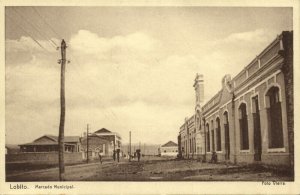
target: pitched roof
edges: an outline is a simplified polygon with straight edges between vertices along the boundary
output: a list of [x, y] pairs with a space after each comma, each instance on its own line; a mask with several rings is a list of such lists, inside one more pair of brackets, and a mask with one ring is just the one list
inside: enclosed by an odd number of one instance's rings
[[177, 147], [178, 145], [174, 142], [172, 141], [170, 141], [165, 144], [160, 147]]
[[102, 128], [98, 130], [93, 133], [100, 133], [98, 134], [105, 133], [111, 133], [111, 131], [110, 131], [105, 128]]
[[20, 144], [20, 146], [23, 145], [21, 146], [30, 145], [58, 145], [58, 142], [30, 142], [32, 143]]
[[[21, 144], [22, 145], [54, 145], [58, 144], [58, 136], [50, 135], [44, 135], [36, 139], [32, 142], [31, 143]], [[80, 142], [80, 137], [78, 136], [65, 136], [64, 138], [64, 142]], [[43, 138], [45, 137], [49, 139], [45, 141], [38, 141]]]
[[44, 135], [34, 140], [33, 142], [36, 142], [45, 137], [55, 142], [59, 141], [58, 140], [58, 136], [50, 135], [46, 135], [48, 134]]
[[19, 149], [18, 145], [10, 144], [5, 144], [5, 147], [9, 149]]
[[80, 137], [78, 136], [65, 136], [64, 139], [65, 142], [79, 142], [80, 141]]

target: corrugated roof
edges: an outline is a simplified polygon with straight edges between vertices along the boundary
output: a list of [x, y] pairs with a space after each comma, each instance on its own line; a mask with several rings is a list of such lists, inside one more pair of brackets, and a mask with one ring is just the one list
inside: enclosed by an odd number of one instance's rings
[[174, 142], [172, 141], [170, 141], [165, 144], [160, 147], [177, 147], [178, 145]]

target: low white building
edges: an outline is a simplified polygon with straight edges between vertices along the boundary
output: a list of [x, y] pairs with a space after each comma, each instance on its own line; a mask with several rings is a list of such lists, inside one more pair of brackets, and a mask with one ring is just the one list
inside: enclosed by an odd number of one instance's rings
[[159, 154], [162, 156], [172, 156], [176, 157], [178, 153], [178, 146], [175, 142], [171, 141], [170, 141], [165, 144], [161, 146], [160, 146], [159, 150]]

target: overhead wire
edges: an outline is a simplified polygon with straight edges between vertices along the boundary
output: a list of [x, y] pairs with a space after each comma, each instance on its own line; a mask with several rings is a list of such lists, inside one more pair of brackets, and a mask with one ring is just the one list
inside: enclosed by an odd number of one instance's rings
[[[56, 36], [61, 37], [54, 29], [45, 19], [33, 6], [32, 8], [36, 14], [48, 27]], [[86, 87], [95, 85], [96, 84], [90, 81], [91, 80], [86, 79], [83, 81], [90, 83], [86, 85], [79, 81], [69, 74], [71, 79], [72, 80], [76, 82], [81, 87]], [[69, 52], [71, 55], [75, 63], [74, 69], [75, 73], [76, 74], [80, 77], [81, 74], [77, 70], [81, 71], [80, 66], [76, 58], [72, 53], [73, 52]], [[49, 41], [48, 36], [50, 36], [45, 34], [45, 33], [40, 32], [36, 26], [32, 23], [25, 19], [24, 21], [26, 22], [37, 32], [44, 38]], [[113, 121], [109, 115], [106, 115], [109, 113], [109, 109], [112, 114], [111, 116], [112, 116], [116, 119], [118, 119], [116, 115], [112, 109], [104, 107], [104, 110], [106, 110], [106, 113], [104, 113], [105, 118], [106, 118]], [[46, 51], [48, 52], [37, 39], [33, 38], [35, 37], [29, 33], [23, 28], [19, 25], [20, 28], [29, 36], [42, 48]], [[58, 46], [50, 37], [50, 42], [53, 47], [58, 48]], [[12, 10], [21, 18], [24, 19], [25, 17], [17, 11], [16, 10]], [[90, 91], [94, 91], [95, 90], [90, 88], [89, 87]], [[95, 79], [100, 81], [98, 82], [102, 82], [97, 78]], [[100, 94], [101, 98], [103, 98], [102, 94], [101, 96]]]
[[7, 14], [5, 14], [7, 18], [9, 18], [11, 20], [16, 24], [17, 24], [20, 29], [26, 34], [40, 47], [47, 52], [50, 52], [44, 48], [41, 43], [38, 43], [40, 42], [36, 39], [27, 31], [20, 25], [19, 25], [15, 22], [13, 21], [12, 17], [11, 17]]
[[38, 11], [35, 7], [32, 7], [32, 8], [35, 12], [44, 22], [49, 28], [58, 38], [62, 39], [62, 38], [54, 29], [46, 20]]
[[[44, 17], [40, 14], [36, 8], [32, 7], [32, 9], [41, 20], [41, 21], [45, 23], [48, 27], [56, 36], [61, 37], [54, 29], [45, 19], [45, 17]], [[42, 33], [36, 28], [34, 24], [30, 23], [27, 19], [26, 21], [33, 27], [34, 27], [35, 30], [39, 32], [39, 34], [43, 34], [42, 35], [46, 40], [50, 40], [55, 46], [55, 48], [59, 48], [59, 47], [52, 39], [51, 41], [51, 37], [48, 36], [50, 35], [46, 35]], [[17, 11], [15, 10], [14, 10], [15, 12]], [[72, 75], [71, 78], [73, 78]], [[79, 74], [77, 71], [76, 72]], [[80, 81], [79, 83], [81, 83]]]
[[46, 35], [40, 32], [40, 31], [34, 24], [27, 20], [25, 16], [18, 11], [17, 12], [16, 8], [12, 8], [12, 9], [20, 18], [31, 26], [40, 36], [44, 38], [51, 43], [50, 45], [56, 49], [59, 46], [52, 40], [47, 38], [49, 37], [46, 37]]

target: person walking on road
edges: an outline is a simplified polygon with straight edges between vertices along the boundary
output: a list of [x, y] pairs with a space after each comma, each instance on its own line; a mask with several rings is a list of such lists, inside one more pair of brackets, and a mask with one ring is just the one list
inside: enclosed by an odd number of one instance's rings
[[136, 150], [138, 161], [139, 163], [140, 159], [141, 154], [139, 149], [137, 150]]
[[98, 154], [101, 165], [102, 163], [102, 157], [100, 153], [100, 151]]
[[117, 151], [113, 150], [113, 159], [115, 162], [116, 158], [116, 152]]
[[117, 160], [119, 163], [120, 155], [120, 149], [117, 149]]

